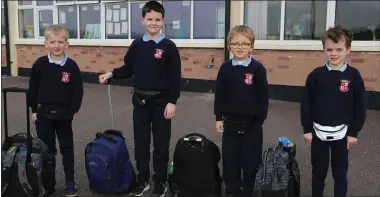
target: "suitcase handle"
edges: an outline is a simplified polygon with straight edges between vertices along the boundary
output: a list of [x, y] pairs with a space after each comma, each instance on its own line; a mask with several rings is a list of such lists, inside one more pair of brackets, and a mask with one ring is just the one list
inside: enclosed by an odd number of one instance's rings
[[[26, 99], [26, 110], [27, 130], [27, 136], [28, 140], [27, 147], [30, 152], [32, 149], [32, 139], [30, 131], [30, 119], [28, 101], [28, 89], [16, 87], [7, 87], [9, 88], [4, 88], [2, 89], [3, 95], [3, 99], [4, 105], [3, 103], [4, 113], [4, 122], [5, 136], [5, 140], [9, 142], [8, 126], [7, 107], [7, 94], [8, 92], [21, 93], [25, 93]], [[28, 154], [27, 159], [29, 162], [30, 158], [30, 154]]]
[[115, 130], [114, 116], [113, 111], [112, 99], [111, 92], [111, 85], [114, 80], [110, 79], [109, 78], [107, 82], [108, 88], [108, 96], [109, 108], [111, 117], [112, 125], [113, 130]]

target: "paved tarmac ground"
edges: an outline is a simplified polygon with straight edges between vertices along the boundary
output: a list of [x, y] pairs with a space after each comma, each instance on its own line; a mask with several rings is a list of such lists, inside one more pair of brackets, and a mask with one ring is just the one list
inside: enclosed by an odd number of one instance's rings
[[[75, 117], [73, 125], [75, 142], [76, 174], [79, 192], [78, 196], [106, 196], [93, 193], [89, 190], [84, 161], [84, 149], [87, 143], [94, 138], [95, 133], [112, 127], [109, 112], [107, 96], [107, 86], [95, 84], [85, 84], [85, 95], [81, 110]], [[349, 177], [349, 196], [380, 196], [380, 111], [368, 111], [368, 117], [362, 132], [359, 137], [359, 144], [350, 151]], [[279, 136], [287, 136], [297, 144], [297, 157], [301, 172], [301, 196], [311, 196], [311, 179], [310, 146], [305, 143], [302, 137], [299, 114], [299, 104], [295, 103], [276, 101], [271, 101], [268, 118], [264, 126], [264, 148], [267, 148], [277, 142]], [[177, 107], [177, 117], [173, 120], [170, 156], [172, 157], [174, 148], [178, 139], [188, 133], [197, 132], [201, 133], [218, 144], [221, 149], [221, 134], [215, 132], [215, 119], [213, 115], [213, 94], [182, 92]], [[134, 162], [132, 123], [131, 87], [112, 86], [112, 91], [116, 129], [121, 130], [126, 137], [131, 158]], [[8, 94], [8, 117], [10, 133], [26, 132], [25, 109], [25, 100], [23, 94]], [[27, 87], [28, 79], [24, 78], [2, 77], [2, 88], [12, 86]], [[62, 165], [57, 162], [57, 196], [63, 196], [64, 186], [64, 177]], [[333, 181], [330, 169], [326, 182], [325, 196], [333, 196]], [[31, 132], [35, 133], [35, 128], [33, 123]], [[61, 161], [60, 152], [56, 161]], [[2, 129], [2, 138], [5, 133]]]

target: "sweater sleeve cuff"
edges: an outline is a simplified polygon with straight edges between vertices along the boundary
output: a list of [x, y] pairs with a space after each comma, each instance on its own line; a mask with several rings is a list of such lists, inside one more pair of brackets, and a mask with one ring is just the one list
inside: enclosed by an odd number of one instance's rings
[[348, 136], [356, 138], [358, 137], [359, 130], [354, 128], [350, 126], [348, 127], [347, 136]]
[[216, 114], [216, 121], [222, 121], [223, 120], [222, 115], [223, 114]]
[[306, 125], [308, 126], [303, 126], [303, 130], [304, 134], [311, 133], [313, 130], [313, 126], [311, 125]]
[[36, 107], [31, 107], [32, 113], [36, 113]]
[[169, 103], [176, 105], [177, 101], [177, 98], [173, 97], [170, 97], [168, 100]]

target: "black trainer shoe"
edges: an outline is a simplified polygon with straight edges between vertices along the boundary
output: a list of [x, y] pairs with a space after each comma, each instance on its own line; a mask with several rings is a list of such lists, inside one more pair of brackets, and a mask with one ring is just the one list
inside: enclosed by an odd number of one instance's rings
[[139, 196], [143, 196], [145, 192], [146, 195], [146, 193], [150, 188], [150, 186], [148, 182], [141, 182], [143, 183], [138, 183], [137, 187], [133, 190], [135, 191], [132, 191], [131, 195], [134, 196], [138, 197]]
[[76, 184], [69, 184], [66, 186], [65, 193], [66, 197], [73, 197], [77, 196], [77, 191]]
[[151, 196], [154, 197], [164, 197], [167, 191], [167, 189], [166, 184], [162, 184], [162, 183], [160, 184], [155, 184], [154, 187], [153, 191]]

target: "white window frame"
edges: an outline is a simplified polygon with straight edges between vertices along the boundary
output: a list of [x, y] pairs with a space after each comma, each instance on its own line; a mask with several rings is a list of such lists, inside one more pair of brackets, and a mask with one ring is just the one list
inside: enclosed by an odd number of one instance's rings
[[[282, 0], [281, 5], [281, 13], [280, 40], [255, 40], [255, 49], [267, 49], [288, 50], [323, 50], [323, 46], [320, 40], [284, 40], [285, 10], [285, 6], [286, 0]], [[354, 51], [369, 51], [380, 52], [380, 41], [352, 41], [351, 50]], [[336, 0], [328, 0], [327, 5], [326, 30], [335, 24], [335, 20]], [[241, 1], [241, 7], [240, 24], [244, 24], [245, 15], [244, 10], [245, 12], [245, 1]]]
[[[67, 5], [78, 5], [77, 11], [78, 17], [78, 32], [79, 30], [80, 19], [79, 16], [79, 6], [87, 4], [96, 4], [100, 5], [101, 13], [101, 39], [69, 39], [70, 45], [89, 46], [128, 46], [132, 43], [133, 39], [131, 39], [131, 22], [129, 21], [131, 17], [131, 3], [143, 3], [148, 1], [132, 0], [113, 0], [101, 1], [100, 4], [98, 0], [90, 1], [91, 0], [82, 1], [74, 0], [70, 2], [58, 3], [54, 0], [53, 5], [45, 6], [37, 6], [36, 0], [33, 0], [32, 5], [27, 6], [23, 6], [17, 5], [17, 11], [24, 8], [32, 8], [34, 15], [34, 21], [35, 27], [34, 31], [36, 36], [33, 38], [20, 38], [18, 35], [17, 39], [16, 44], [21, 44], [42, 45], [44, 41], [44, 37], [38, 37], [39, 20], [38, 11], [40, 8], [49, 9], [53, 9], [53, 18], [54, 24], [58, 24], [58, 6]], [[105, 39], [106, 28], [105, 19], [105, 4], [112, 3], [117, 3], [120, 2], [128, 2], [128, 39]], [[190, 39], [171, 39], [176, 43], [177, 47], [190, 47], [213, 48], [224, 48], [224, 39], [193, 39], [193, 29], [194, 1], [196, 0], [191, 0], [191, 18], [192, 16], [190, 31]], [[18, 26], [17, 28], [18, 32], [19, 30]], [[80, 37], [80, 34], [77, 35]], [[16, 20], [18, 21], [18, 17]]]

